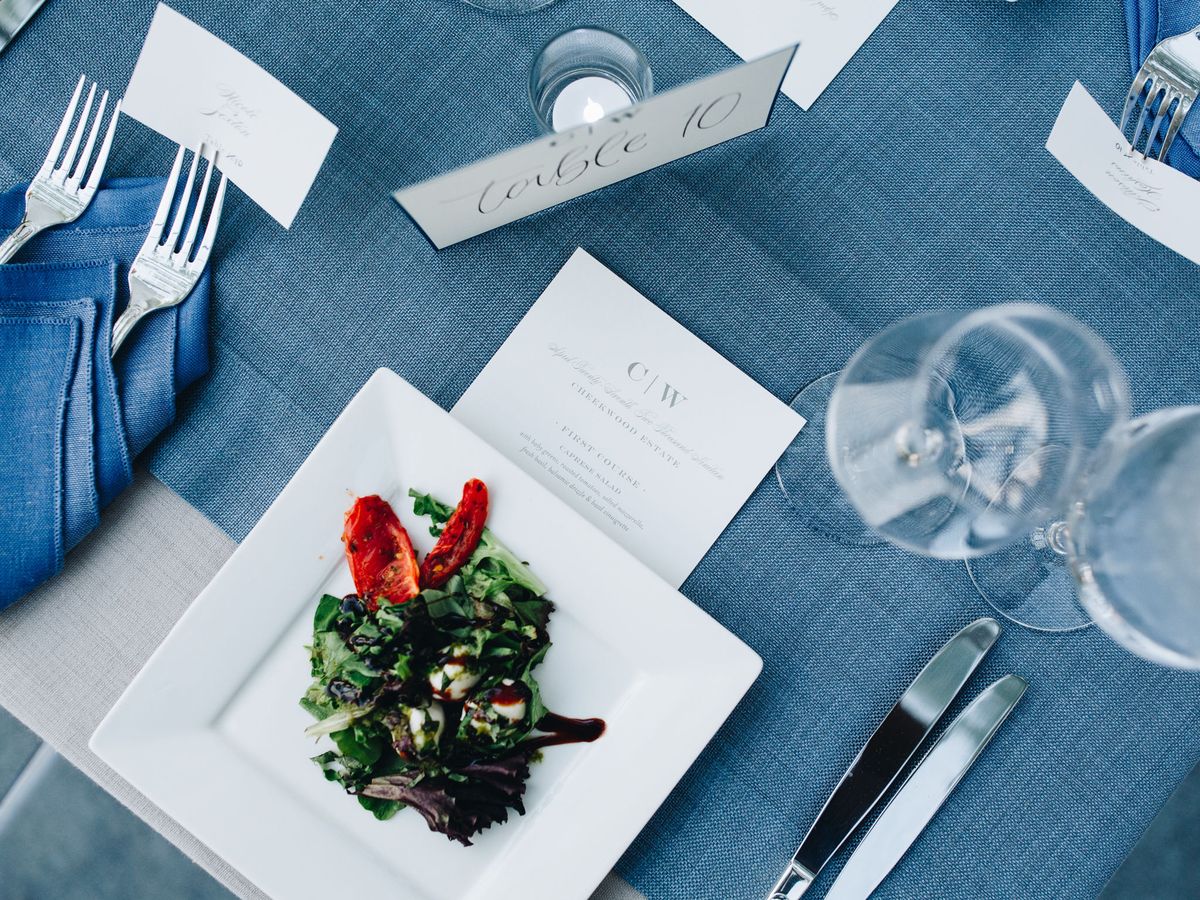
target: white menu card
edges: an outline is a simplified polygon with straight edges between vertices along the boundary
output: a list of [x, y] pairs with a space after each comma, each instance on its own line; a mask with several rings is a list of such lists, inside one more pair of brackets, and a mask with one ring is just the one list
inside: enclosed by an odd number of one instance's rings
[[804, 424], [804, 419], [701, 341], [582, 249], [572, 256], [453, 409], [451, 413], [677, 588], [688, 576]]
[[1047, 149], [1084, 187], [1115, 213], [1147, 235], [1196, 263], [1200, 263], [1200, 182], [1164, 163], [1133, 153], [1126, 137], [1082, 84], [1076, 81], [1059, 115], [1046, 145]]
[[219, 150], [218, 168], [285, 228], [289, 228], [312, 185], [339, 129], [264, 69], [215, 36], [163, 3], [159, 3], [124, 97], [122, 111], [172, 140], [196, 151], [203, 143], [209, 152]]
[[783, 92], [806, 111], [866, 41], [896, 4], [897, 0], [722, 0], [675, 0], [679, 6], [742, 58], [756, 57], [784, 43], [800, 42], [800, 46], [783, 84]]

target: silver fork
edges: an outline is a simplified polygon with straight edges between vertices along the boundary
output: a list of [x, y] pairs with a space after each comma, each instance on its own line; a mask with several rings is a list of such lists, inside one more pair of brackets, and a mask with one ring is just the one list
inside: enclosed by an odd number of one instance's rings
[[29, 239], [49, 227], [71, 222], [78, 218], [90, 203], [96, 191], [108, 157], [120, 113], [121, 101], [115, 104], [100, 147], [92, 161], [92, 155], [110, 94], [104, 90], [81, 153], [80, 146], [97, 90], [96, 82], [92, 83], [66, 152], [62, 153], [86, 79], [81, 76], [44, 162], [27, 189], [24, 215], [20, 224], [0, 245], [0, 263], [7, 262]]
[[[1152, 112], [1156, 114], [1152, 126], [1147, 133], [1145, 146], [1141, 153], [1144, 158], [1163, 160], [1200, 90], [1200, 26], [1188, 32], [1164, 39], [1155, 46], [1135, 76], [1124, 105], [1120, 126], [1124, 133], [1135, 108], [1141, 110], [1130, 143], [1135, 152], [1147, 120]], [[1169, 123], [1160, 144], [1155, 144], [1164, 121]]]
[[[194, 153], [184, 189], [177, 205], [174, 201], [186, 149], [181, 144], [148, 235], [133, 262], [129, 274], [130, 302], [113, 327], [111, 352], [114, 359], [119, 348], [139, 321], [150, 312], [179, 304], [187, 297], [198, 280], [209, 257], [218, 227], [225, 193], [227, 176], [222, 173], [211, 202], [206, 227], [197, 247], [196, 239], [205, 207], [213, 172], [217, 167], [218, 154], [214, 153], [205, 172], [202, 183], [189, 216], [194, 184], [200, 158], [206, 154], [203, 145]], [[186, 235], [179, 239], [186, 218], [188, 224]], [[172, 222], [169, 233], [163, 238], [169, 218]]]

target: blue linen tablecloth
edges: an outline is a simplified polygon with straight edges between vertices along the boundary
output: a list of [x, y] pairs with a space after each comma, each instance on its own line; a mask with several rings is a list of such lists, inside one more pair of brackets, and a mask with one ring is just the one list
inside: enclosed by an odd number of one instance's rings
[[[566, 0], [528, 18], [493, 17], [451, 0], [348, 4], [322, 0], [178, 0], [174, 5], [272, 71], [342, 128], [313, 193], [288, 233], [239, 195], [229, 201], [215, 252], [213, 373], [182, 406], [179, 424], [153, 449], [152, 470], [236, 538], [244, 536], [349, 398], [377, 366], [389, 366], [449, 408], [576, 246], [583, 246], [782, 399], [842, 362], [869, 333], [916, 310], [1017, 300], [1045, 302], [1089, 321], [1129, 365], [1139, 410], [1200, 399], [1200, 269], [1112, 217], [1042, 149], [1072, 81], [1079, 77], [1111, 112], [1118, 109], [1129, 82], [1124, 14], [1118, 2], [903, 1], [808, 114], [783, 100], [769, 129], [437, 254], [390, 200], [390, 190], [535, 135], [525, 96], [526, 64], [546, 37], [569, 25], [590, 21], [625, 32], [645, 49], [663, 89], [733, 62], [733, 55], [668, 1]], [[963, 622], [987, 612], [960, 566], [917, 558], [890, 547], [846, 548], [806, 530], [768, 478], [685, 585], [685, 593], [754, 647], [766, 661], [760, 681], [619, 864], [619, 871], [654, 900], [760, 897], [871, 728], [934, 649]], [[976, 682], [1017, 671], [1033, 685], [1009, 724], [879, 894], [891, 898], [1083, 898], [1095, 896], [1175, 785], [1200, 758], [1200, 678], [1159, 669], [1129, 656], [1095, 631], [1054, 637], [1009, 627]], [[154, 4], [54, 0], [0, 59], [0, 188], [28, 177], [45, 148], [27, 137], [52, 131], [59, 103], [82, 70], [117, 89], [129, 76]], [[115, 175], [166, 171], [171, 147], [133, 123], [124, 124], [109, 166]]]

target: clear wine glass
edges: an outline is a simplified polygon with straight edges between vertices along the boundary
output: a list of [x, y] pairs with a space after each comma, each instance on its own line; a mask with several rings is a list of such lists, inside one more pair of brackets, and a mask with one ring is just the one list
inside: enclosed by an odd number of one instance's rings
[[1065, 530], [1065, 554], [1078, 585], [1078, 598], [1097, 625], [1130, 651], [1156, 663], [1190, 669], [1200, 669], [1200, 406], [1164, 409], [1135, 420], [1114, 432], [1101, 448], [1071, 510]]
[[[857, 351], [839, 377], [829, 403], [826, 424], [826, 449], [832, 473], [865, 524], [888, 540], [917, 553], [943, 559], [972, 559], [1023, 540], [1064, 513], [1089, 459], [1111, 428], [1128, 420], [1129, 401], [1124, 371], [1102, 340], [1083, 324], [1046, 307], [1009, 303], [971, 312], [937, 312], [905, 320], [879, 334]], [[1061, 606], [1076, 611], [1069, 592]]]

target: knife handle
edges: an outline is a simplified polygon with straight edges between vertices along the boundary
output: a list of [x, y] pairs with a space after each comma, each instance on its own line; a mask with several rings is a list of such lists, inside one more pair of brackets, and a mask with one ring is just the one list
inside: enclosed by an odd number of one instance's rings
[[798, 900], [804, 894], [814, 881], [816, 875], [793, 860], [767, 896], [766, 900]]

